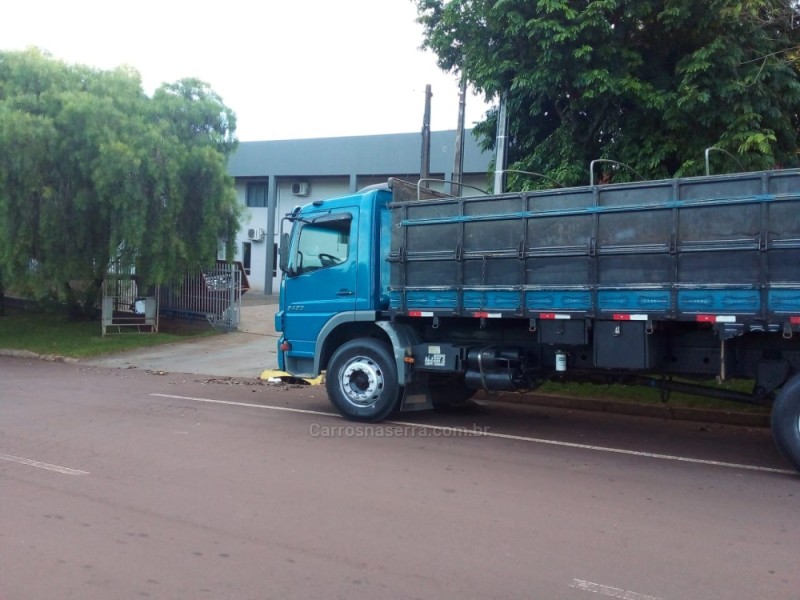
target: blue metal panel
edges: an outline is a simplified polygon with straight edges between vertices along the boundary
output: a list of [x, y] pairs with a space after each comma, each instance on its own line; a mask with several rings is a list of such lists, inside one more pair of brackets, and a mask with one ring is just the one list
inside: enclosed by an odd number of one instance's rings
[[484, 292], [480, 291], [463, 291], [463, 308], [466, 310], [479, 310], [484, 308], [485, 302]]
[[494, 290], [485, 292], [485, 297], [486, 303], [485, 308], [489, 309], [506, 310], [516, 310], [520, 308], [520, 296], [519, 292], [513, 291], [495, 291]]
[[574, 291], [530, 291], [526, 293], [526, 308], [530, 310], [535, 310], [550, 311], [554, 310], [575, 311], [587, 311], [591, 309], [591, 296], [590, 292]]
[[666, 290], [603, 290], [598, 292], [598, 310], [605, 311], [633, 310], [654, 311], [667, 311], [670, 307], [670, 292]]
[[792, 290], [771, 290], [768, 295], [768, 304], [771, 311], [782, 313], [795, 313], [800, 312], [800, 289]]
[[519, 292], [506, 290], [502, 291], [494, 290], [465, 290], [463, 294], [464, 310], [485, 310], [483, 309], [513, 311], [520, 308]]
[[719, 311], [738, 313], [756, 313], [761, 307], [759, 290], [680, 290], [678, 294], [678, 310], [685, 312], [696, 312]]
[[402, 296], [401, 292], [397, 290], [389, 290], [389, 305], [390, 309], [394, 310], [398, 310], [401, 306]]
[[[458, 299], [456, 290], [408, 290], [406, 294], [406, 299], [407, 309], [425, 309], [429, 310], [444, 309], [456, 309]], [[398, 300], [398, 309], [399, 307], [399, 298]]]

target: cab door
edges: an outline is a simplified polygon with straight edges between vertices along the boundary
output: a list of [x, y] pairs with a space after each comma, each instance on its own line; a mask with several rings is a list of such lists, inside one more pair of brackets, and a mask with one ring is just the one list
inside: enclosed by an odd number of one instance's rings
[[284, 351], [285, 369], [295, 375], [315, 375], [314, 362], [317, 338], [327, 322], [336, 315], [355, 312], [358, 268], [357, 234], [358, 207], [339, 207], [320, 216], [299, 223], [298, 233], [292, 241], [287, 275], [283, 283], [283, 342], [290, 348]]

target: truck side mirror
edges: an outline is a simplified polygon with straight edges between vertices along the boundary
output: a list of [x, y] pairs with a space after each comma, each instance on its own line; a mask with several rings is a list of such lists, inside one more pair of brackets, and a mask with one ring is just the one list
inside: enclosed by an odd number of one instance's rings
[[280, 269], [284, 272], [288, 272], [289, 253], [290, 245], [290, 235], [287, 233], [283, 233], [280, 238], [279, 257], [279, 263]]

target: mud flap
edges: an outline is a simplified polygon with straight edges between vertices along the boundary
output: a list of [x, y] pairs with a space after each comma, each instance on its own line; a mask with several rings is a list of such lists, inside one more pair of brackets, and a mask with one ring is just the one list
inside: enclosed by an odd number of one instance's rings
[[403, 395], [400, 407], [400, 412], [409, 412], [433, 409], [433, 403], [428, 392], [427, 380], [423, 380], [406, 383], [403, 389]]

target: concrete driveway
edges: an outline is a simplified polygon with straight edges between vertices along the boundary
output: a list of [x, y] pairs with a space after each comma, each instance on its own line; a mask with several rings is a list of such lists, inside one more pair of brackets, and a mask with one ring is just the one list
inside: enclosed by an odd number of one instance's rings
[[128, 368], [175, 373], [185, 373], [218, 377], [258, 378], [264, 370], [277, 369], [277, 352], [276, 345], [279, 335], [274, 328], [274, 315], [277, 309], [277, 298], [250, 292], [243, 296], [239, 330], [211, 337], [193, 339], [176, 343], [118, 353], [113, 355], [82, 360], [80, 364], [117, 368]]

